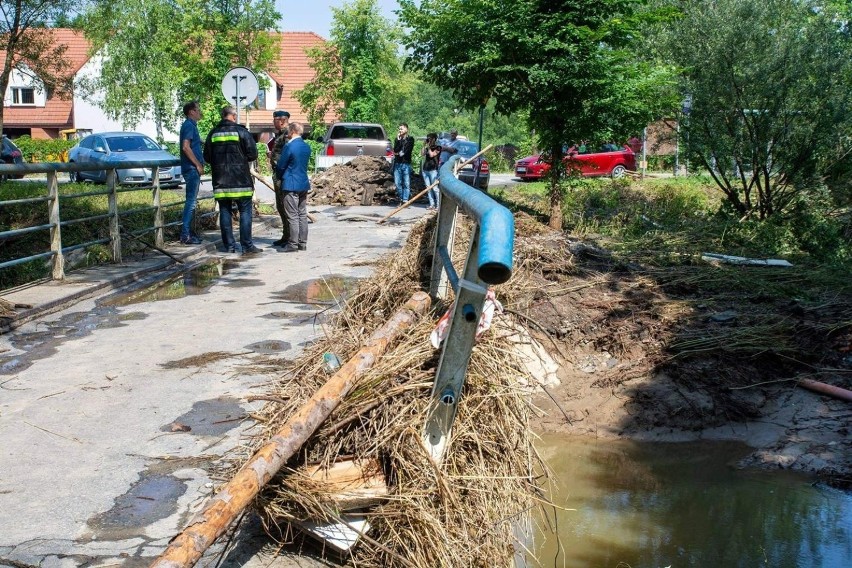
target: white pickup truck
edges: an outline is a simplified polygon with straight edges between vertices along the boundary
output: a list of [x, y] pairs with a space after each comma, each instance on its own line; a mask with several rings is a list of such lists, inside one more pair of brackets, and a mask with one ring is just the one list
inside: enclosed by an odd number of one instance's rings
[[369, 123], [339, 122], [331, 125], [326, 134], [319, 140], [325, 144], [322, 151], [316, 156], [315, 165], [316, 170], [324, 170], [334, 165], [347, 162], [359, 155], [380, 156], [390, 160], [393, 156], [392, 146], [382, 125]]

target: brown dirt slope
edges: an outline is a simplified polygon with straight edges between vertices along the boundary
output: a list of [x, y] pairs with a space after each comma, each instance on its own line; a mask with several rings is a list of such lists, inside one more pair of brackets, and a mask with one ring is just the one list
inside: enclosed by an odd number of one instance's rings
[[536, 425], [540, 430], [599, 436], [655, 440], [742, 439], [756, 450], [745, 462], [750, 465], [790, 468], [818, 473], [843, 486], [852, 479], [852, 438], [848, 433], [851, 404], [797, 388], [797, 380], [807, 378], [849, 389], [852, 382], [852, 298], [848, 284], [831, 291], [816, 289], [799, 301], [780, 300], [777, 291], [794, 282], [800, 285], [810, 277], [804, 269], [713, 265], [692, 257], [675, 266], [651, 267], [625, 261], [590, 242], [582, 242], [551, 231], [524, 214], [518, 214], [516, 249], [518, 269], [512, 282], [501, 291], [511, 312], [529, 327], [560, 364], [560, 386], [549, 389], [553, 399], [542, 395], [537, 402], [545, 412]]

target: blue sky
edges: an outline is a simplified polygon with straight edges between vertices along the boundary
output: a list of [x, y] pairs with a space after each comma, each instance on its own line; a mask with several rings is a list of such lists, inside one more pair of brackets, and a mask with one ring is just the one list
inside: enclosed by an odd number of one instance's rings
[[[281, 16], [279, 27], [282, 31], [312, 31], [327, 39], [329, 38], [329, 32], [332, 21], [331, 7], [340, 7], [345, 4], [344, 0], [275, 0], [276, 7]], [[392, 11], [398, 8], [397, 0], [376, 0], [382, 14], [391, 21], [396, 20], [396, 16]]]

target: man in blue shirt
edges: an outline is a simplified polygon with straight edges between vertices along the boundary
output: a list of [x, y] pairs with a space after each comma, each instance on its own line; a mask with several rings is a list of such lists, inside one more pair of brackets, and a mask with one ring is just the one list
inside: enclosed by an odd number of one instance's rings
[[201, 138], [197, 127], [197, 123], [201, 116], [198, 101], [190, 101], [183, 106], [183, 112], [186, 118], [181, 127], [179, 141], [182, 174], [185, 182], [185, 200], [180, 237], [180, 242], [187, 245], [198, 244], [202, 242], [191, 226], [200, 184], [200, 177], [204, 169], [204, 164]]

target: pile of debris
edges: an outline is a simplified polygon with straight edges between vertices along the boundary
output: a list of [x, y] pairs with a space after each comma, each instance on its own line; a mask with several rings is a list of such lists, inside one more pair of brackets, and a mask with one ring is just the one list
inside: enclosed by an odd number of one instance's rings
[[[328, 169], [313, 176], [311, 180], [312, 193], [309, 201], [314, 204], [360, 205], [371, 205], [375, 203], [386, 203], [395, 197], [395, 186], [391, 165], [384, 157], [366, 156], [358, 156], [349, 162], [335, 165]], [[423, 182], [419, 175], [412, 173], [411, 180], [412, 196], [423, 189]]]

